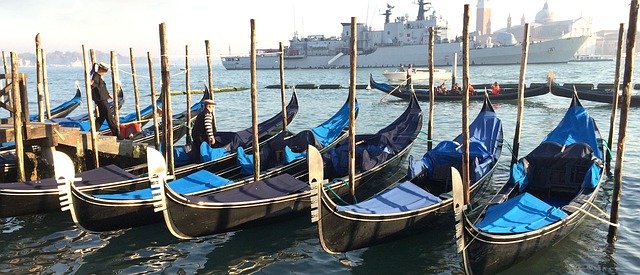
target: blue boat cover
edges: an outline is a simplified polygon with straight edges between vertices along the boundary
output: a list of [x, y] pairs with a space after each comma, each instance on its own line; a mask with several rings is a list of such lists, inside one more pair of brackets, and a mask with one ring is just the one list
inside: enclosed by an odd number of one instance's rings
[[[74, 96], [71, 100], [67, 101], [56, 107], [50, 110], [50, 112], [52, 115], [60, 112], [72, 105], [79, 104], [80, 104], [81, 100], [81, 96]], [[32, 114], [34, 115], [30, 115], [30, 121], [34, 121], [38, 120], [38, 114]]]
[[306, 151], [301, 153], [293, 152], [289, 146], [285, 146], [284, 151], [285, 164], [288, 164], [298, 159], [301, 159], [306, 157]]
[[246, 154], [244, 148], [241, 146], [237, 148], [237, 157], [238, 165], [240, 166], [242, 175], [252, 175], [253, 173], [253, 162], [254, 158], [253, 155]]
[[309, 184], [299, 180], [288, 174], [283, 174], [278, 176], [273, 177], [255, 182], [248, 183], [237, 188], [233, 188], [212, 194], [208, 196], [188, 196], [187, 199], [192, 202], [196, 203], [201, 202], [241, 202], [277, 198], [283, 196], [304, 192], [310, 190]]
[[186, 148], [183, 146], [178, 146], [173, 148], [174, 154], [174, 162], [176, 166], [182, 166], [191, 163], [191, 159], [190, 154], [186, 152]]
[[225, 156], [229, 155], [229, 153], [224, 147], [218, 148], [213, 148], [206, 142], [202, 142], [200, 146], [200, 150], [201, 158], [202, 162], [206, 162], [214, 160], [216, 160]]
[[568, 109], [563, 118], [553, 131], [548, 134], [544, 141], [553, 141], [558, 143], [561, 145], [568, 145], [576, 143], [587, 143], [594, 152], [595, 156], [599, 159], [603, 159], [603, 154], [598, 145], [599, 131], [594, 120], [582, 106], [578, 102], [572, 104], [572, 106]]
[[[340, 110], [336, 113], [329, 119], [315, 128], [311, 129], [316, 138], [316, 141], [320, 143], [324, 147], [335, 141], [340, 135], [343, 129], [347, 128], [349, 121], [349, 103], [347, 100]], [[358, 103], [356, 99], [355, 104], [356, 117], [359, 109]]]
[[552, 206], [532, 195], [528, 193], [523, 193], [503, 203], [489, 206], [485, 216], [477, 225], [478, 229], [484, 232], [497, 234], [504, 233], [508, 234], [529, 232], [546, 226], [554, 223], [568, 216], [566, 213], [560, 209]]
[[[422, 126], [422, 111], [415, 97], [412, 98], [406, 110], [393, 122], [377, 132], [376, 134], [360, 134], [356, 135], [356, 173], [370, 170], [387, 161], [412, 144]], [[349, 142], [346, 138], [328, 152], [323, 154], [323, 159], [325, 163], [325, 178], [331, 178], [345, 177], [348, 173], [348, 160]]]
[[[277, 135], [260, 147], [261, 170], [266, 170], [282, 164], [287, 164], [297, 159], [305, 158], [307, 146], [311, 145], [320, 149], [334, 142], [341, 134], [344, 128], [348, 126], [349, 120], [349, 105], [347, 101], [336, 114], [318, 126], [310, 130], [304, 130], [292, 136], [290, 132], [282, 132]], [[241, 146], [237, 148], [237, 162], [241, 169], [242, 175], [253, 175], [253, 156], [245, 153], [243, 147]], [[282, 152], [283, 157], [281, 159], [278, 152]], [[356, 102], [356, 113], [358, 108], [357, 100]]]
[[[499, 144], [502, 140], [502, 123], [494, 111], [483, 109], [469, 126], [470, 140], [469, 155], [473, 170], [470, 175], [471, 182], [476, 182], [489, 172], [499, 157]], [[434, 148], [425, 154], [420, 161], [414, 161], [410, 158], [408, 174], [408, 178], [413, 178], [425, 171], [428, 178], [434, 178], [434, 172], [444, 169], [446, 170], [445, 174], [449, 174], [450, 167], [457, 167], [459, 170], [462, 166], [462, 136], [458, 135], [453, 141], [442, 141]]]
[[[201, 170], [169, 183], [169, 187], [176, 192], [183, 195], [220, 187], [233, 182], [233, 181], [223, 178], [205, 170]], [[151, 188], [146, 188], [128, 192], [94, 195], [97, 198], [114, 200], [151, 199], [152, 195]]]
[[407, 212], [422, 208], [441, 202], [441, 199], [408, 181], [405, 181], [395, 186], [380, 193], [366, 200], [356, 204], [344, 206], [338, 206], [336, 211], [353, 212], [368, 214], [389, 214]]

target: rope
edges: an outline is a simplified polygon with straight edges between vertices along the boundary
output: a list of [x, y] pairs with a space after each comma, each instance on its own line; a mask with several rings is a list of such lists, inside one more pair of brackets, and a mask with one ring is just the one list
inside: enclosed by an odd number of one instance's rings
[[[585, 214], [586, 215], [591, 217], [597, 220], [614, 227], [619, 227], [620, 225], [619, 223], [615, 223], [615, 224], [609, 221], [595, 215], [591, 213], [584, 209], [571, 205], [567, 205], [562, 208], [568, 207], [569, 208], [573, 208]], [[588, 204], [599, 211], [602, 215], [609, 217], [605, 212], [592, 203], [588, 201], [584, 201], [584, 203]]]
[[[119, 69], [119, 71], [129, 75], [133, 75], [131, 76], [135, 75], [133, 74], [130, 72], [123, 70], [124, 69]], [[135, 73], [137, 74], [134, 74], [138, 77], [150, 78], [150, 76], [146, 75], [142, 75]]]
[[600, 145], [604, 147], [606, 152], [608, 153], [609, 160], [613, 158], [613, 154], [609, 146], [607, 141], [603, 139], [600, 139]]
[[[349, 203], [348, 203], [341, 198], [331, 187], [330, 189], [330, 184], [323, 184], [325, 190], [328, 190], [338, 199], [345, 205], [349, 205]], [[349, 186], [349, 185], [348, 181], [345, 181], [341, 179], [336, 180], [338, 181], [335, 180], [331, 182], [331, 184], [341, 181], [343, 182], [343, 186]]]

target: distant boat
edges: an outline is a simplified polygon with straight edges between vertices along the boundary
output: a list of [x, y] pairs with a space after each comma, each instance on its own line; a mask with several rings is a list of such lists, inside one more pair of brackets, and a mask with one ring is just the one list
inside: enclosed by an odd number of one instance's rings
[[[410, 74], [411, 76], [412, 83], [428, 83], [429, 79], [429, 68], [415, 68], [406, 70], [411, 70]], [[389, 71], [385, 70], [383, 74], [387, 78], [388, 82], [396, 83], [400, 83], [404, 82], [407, 78], [407, 72], [401, 69], [396, 71]], [[434, 69], [434, 81], [440, 82], [450, 80], [452, 75], [451, 71], [448, 71], [444, 69]]]
[[[458, 40], [450, 40], [448, 36], [448, 21], [431, 9], [429, 1], [418, 0], [418, 16], [415, 21], [409, 20], [407, 16], [401, 16], [391, 21], [391, 6], [386, 10], [384, 28], [378, 31], [362, 23], [356, 24], [357, 37], [363, 39], [358, 41], [357, 67], [370, 68], [398, 67], [402, 64], [412, 64], [417, 67], [427, 67], [426, 54], [429, 48], [429, 28], [436, 28], [433, 65], [438, 66], [451, 66], [457, 60], [461, 64], [462, 42]], [[351, 23], [342, 23], [342, 31], [340, 36], [311, 35], [302, 37], [295, 33], [288, 46], [284, 48], [284, 69], [311, 69], [348, 68], [350, 64], [349, 46], [351, 35]], [[587, 40], [588, 36], [566, 38], [559, 38], [530, 44], [528, 55], [528, 64], [566, 63], [573, 59], [577, 52]], [[482, 43], [477, 40], [469, 47], [469, 65], [497, 65], [520, 64], [522, 47], [520, 43], [512, 41], [508, 43]], [[261, 49], [257, 52], [256, 69], [278, 69], [280, 65], [279, 49]], [[249, 70], [251, 64], [249, 55], [230, 55], [221, 57], [222, 64], [228, 70]], [[512, 32], [507, 34], [513, 36]]]
[[77, 56], [75, 61], [71, 63], [71, 67], [83, 67], [84, 65], [82, 61], [81, 62]]

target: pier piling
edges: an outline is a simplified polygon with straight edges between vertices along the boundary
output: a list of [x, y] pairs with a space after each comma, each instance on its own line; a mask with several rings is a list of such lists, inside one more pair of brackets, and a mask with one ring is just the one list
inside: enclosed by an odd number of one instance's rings
[[[188, 45], [185, 45], [185, 81], [186, 97], [186, 102], [187, 108], [191, 108], [191, 100], [190, 77], [189, 56], [189, 52]], [[186, 141], [187, 145], [192, 143], [191, 128], [191, 110], [187, 110], [187, 124]]]
[[43, 95], [44, 91], [43, 84], [43, 77], [42, 60], [41, 41], [39, 33], [35, 36], [36, 52], [36, 82], [37, 86], [38, 120], [40, 122], [44, 122], [44, 114]]
[[[115, 51], [110, 51], [111, 63], [111, 74], [112, 78], [113, 100], [113, 104], [114, 108], [113, 109], [115, 122], [118, 129], [120, 128], [119, 109], [119, 102], [118, 98], [119, 86], [118, 71], [118, 66], [117, 57]], [[112, 133], [112, 135], [116, 135], [116, 133]]]
[[280, 80], [281, 100], [281, 104], [283, 116], [283, 131], [286, 131], [287, 127], [287, 121], [286, 100], [285, 86], [284, 73], [284, 50], [283, 43], [279, 41], [279, 64]]
[[433, 128], [434, 118], [433, 120], [435, 106], [434, 81], [434, 55], [433, 57], [435, 43], [434, 28], [430, 26], [429, 31], [429, 46], [428, 55], [429, 77], [429, 116], [427, 138], [427, 146], [428, 150], [431, 150], [433, 145]]
[[253, 147], [254, 169], [254, 181], [260, 181], [260, 149], [258, 133], [258, 119], [257, 114], [258, 110], [257, 103], [257, 85], [256, 62], [256, 42], [255, 23], [255, 19], [250, 19], [250, 58], [251, 80], [251, 99], [252, 121]]
[[154, 80], [154, 74], [152, 58], [150, 52], [147, 52], [148, 65], [149, 69], [150, 86], [151, 94], [151, 102], [153, 110], [154, 135], [154, 146], [158, 151], [160, 148], [159, 126], [158, 123], [159, 121], [157, 112], [156, 95]]
[[[90, 65], [88, 59], [86, 50], [84, 45], [82, 45], [83, 57], [84, 70], [85, 82], [85, 90], [87, 106], [91, 135], [92, 147], [94, 163], [94, 167], [96, 168], [100, 167], [99, 162], [97, 139], [97, 130], [96, 128], [93, 108], [93, 104], [91, 88], [91, 83], [90, 85], [91, 78], [90, 74], [91, 68], [95, 62]], [[93, 57], [95, 53], [91, 50]], [[117, 103], [117, 98], [115, 100]]]
[[[619, 210], [621, 199], [622, 173], [624, 159], [624, 153], [626, 141], [626, 132], [628, 121], [628, 116], [631, 100], [633, 69], [635, 54], [626, 54], [625, 61], [625, 68], [623, 80], [624, 90], [623, 100], [620, 116], [620, 121], [616, 154], [616, 161], [614, 171], [614, 188], [612, 196], [610, 222], [617, 225], [619, 218]], [[629, 26], [627, 31], [626, 46], [626, 53], [635, 53], [635, 47], [637, 27], [638, 9], [638, 0], [632, 0], [630, 5], [629, 20]], [[610, 226], [608, 232], [607, 241], [612, 244], [617, 238], [617, 226]]]
[[350, 44], [350, 71], [349, 94], [349, 160], [349, 183], [351, 187], [351, 193], [355, 198], [355, 188], [356, 184], [355, 179], [356, 167], [355, 163], [356, 151], [355, 153], [356, 142], [355, 138], [356, 134], [355, 130], [356, 124], [356, 113], [355, 109], [356, 93], [355, 84], [356, 86], [357, 48], [357, 17], [351, 17]]
[[521, 125], [523, 117], [524, 107], [525, 76], [527, 64], [529, 43], [529, 24], [525, 22], [524, 29], [524, 35], [522, 45], [522, 52], [521, 59], [519, 80], [518, 89], [518, 100], [517, 119], [516, 126], [514, 134], [512, 158], [511, 161], [511, 166], [517, 163], [518, 159], [521, 131]]
[[162, 94], [164, 97], [163, 105], [164, 115], [163, 119], [164, 127], [166, 132], [164, 136], [165, 144], [164, 148], [166, 148], [167, 152], [168, 173], [171, 175], [175, 174], [174, 158], [173, 151], [173, 124], [171, 115], [172, 113], [172, 109], [170, 87], [170, 68], [166, 32], [166, 24], [162, 22], [159, 26], [160, 45], [161, 55], [161, 65], [162, 87]]
[[[612, 105], [612, 111], [610, 119], [609, 136], [608, 134], [607, 144], [608, 148], [613, 148], [613, 134], [615, 130], [615, 124], [619, 99], [618, 93], [620, 85], [620, 76], [622, 53], [624, 29], [624, 23], [620, 23], [619, 29], [617, 49], [614, 81]], [[608, 175], [611, 171], [611, 157], [606, 157], [606, 169]]]
[[470, 78], [469, 75], [469, 34], [468, 30], [469, 20], [469, 4], [464, 4], [463, 23], [463, 32], [462, 36], [463, 40], [462, 44], [463, 50], [462, 49], [463, 75], [463, 83], [464, 91], [462, 99], [462, 136], [463, 140], [462, 173], [462, 179], [464, 194], [464, 205], [470, 205], [470, 187], [469, 154], [469, 130], [468, 119], [469, 97]]
[[135, 59], [134, 55], [133, 48], [130, 48], [130, 61], [132, 78], [134, 95], [135, 104], [136, 118], [137, 121], [141, 121], [140, 105], [139, 94], [137, 78], [135, 63]]

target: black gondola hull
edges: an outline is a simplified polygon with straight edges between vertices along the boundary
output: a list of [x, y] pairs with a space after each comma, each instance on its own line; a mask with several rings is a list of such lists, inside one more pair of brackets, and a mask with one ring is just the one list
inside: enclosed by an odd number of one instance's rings
[[[581, 100], [584, 100], [596, 102], [606, 103], [613, 104], [613, 93], [611, 90], [597, 89], [583, 90], [585, 89], [576, 89], [576, 92]], [[572, 98], [574, 91], [572, 87], [571, 88], [562, 86], [553, 86], [552, 90], [552, 94], [559, 96], [568, 98]], [[640, 95], [631, 95], [631, 100], [630, 107], [640, 107]], [[622, 106], [621, 105], [624, 99], [622, 94], [618, 98], [618, 106]]]
[[[503, 270], [519, 262], [529, 258], [541, 250], [545, 249], [557, 243], [571, 233], [580, 223], [586, 215], [578, 211], [570, 215], [570, 217], [551, 226], [524, 234], [509, 235], [489, 234], [481, 232], [472, 224], [469, 218], [465, 214], [464, 221], [464, 237], [467, 244], [467, 253], [470, 264], [470, 267], [474, 274], [493, 274]], [[597, 188], [587, 200], [592, 203], [595, 199], [597, 195]], [[588, 211], [591, 207], [587, 204], [583, 204], [581, 209]]]

